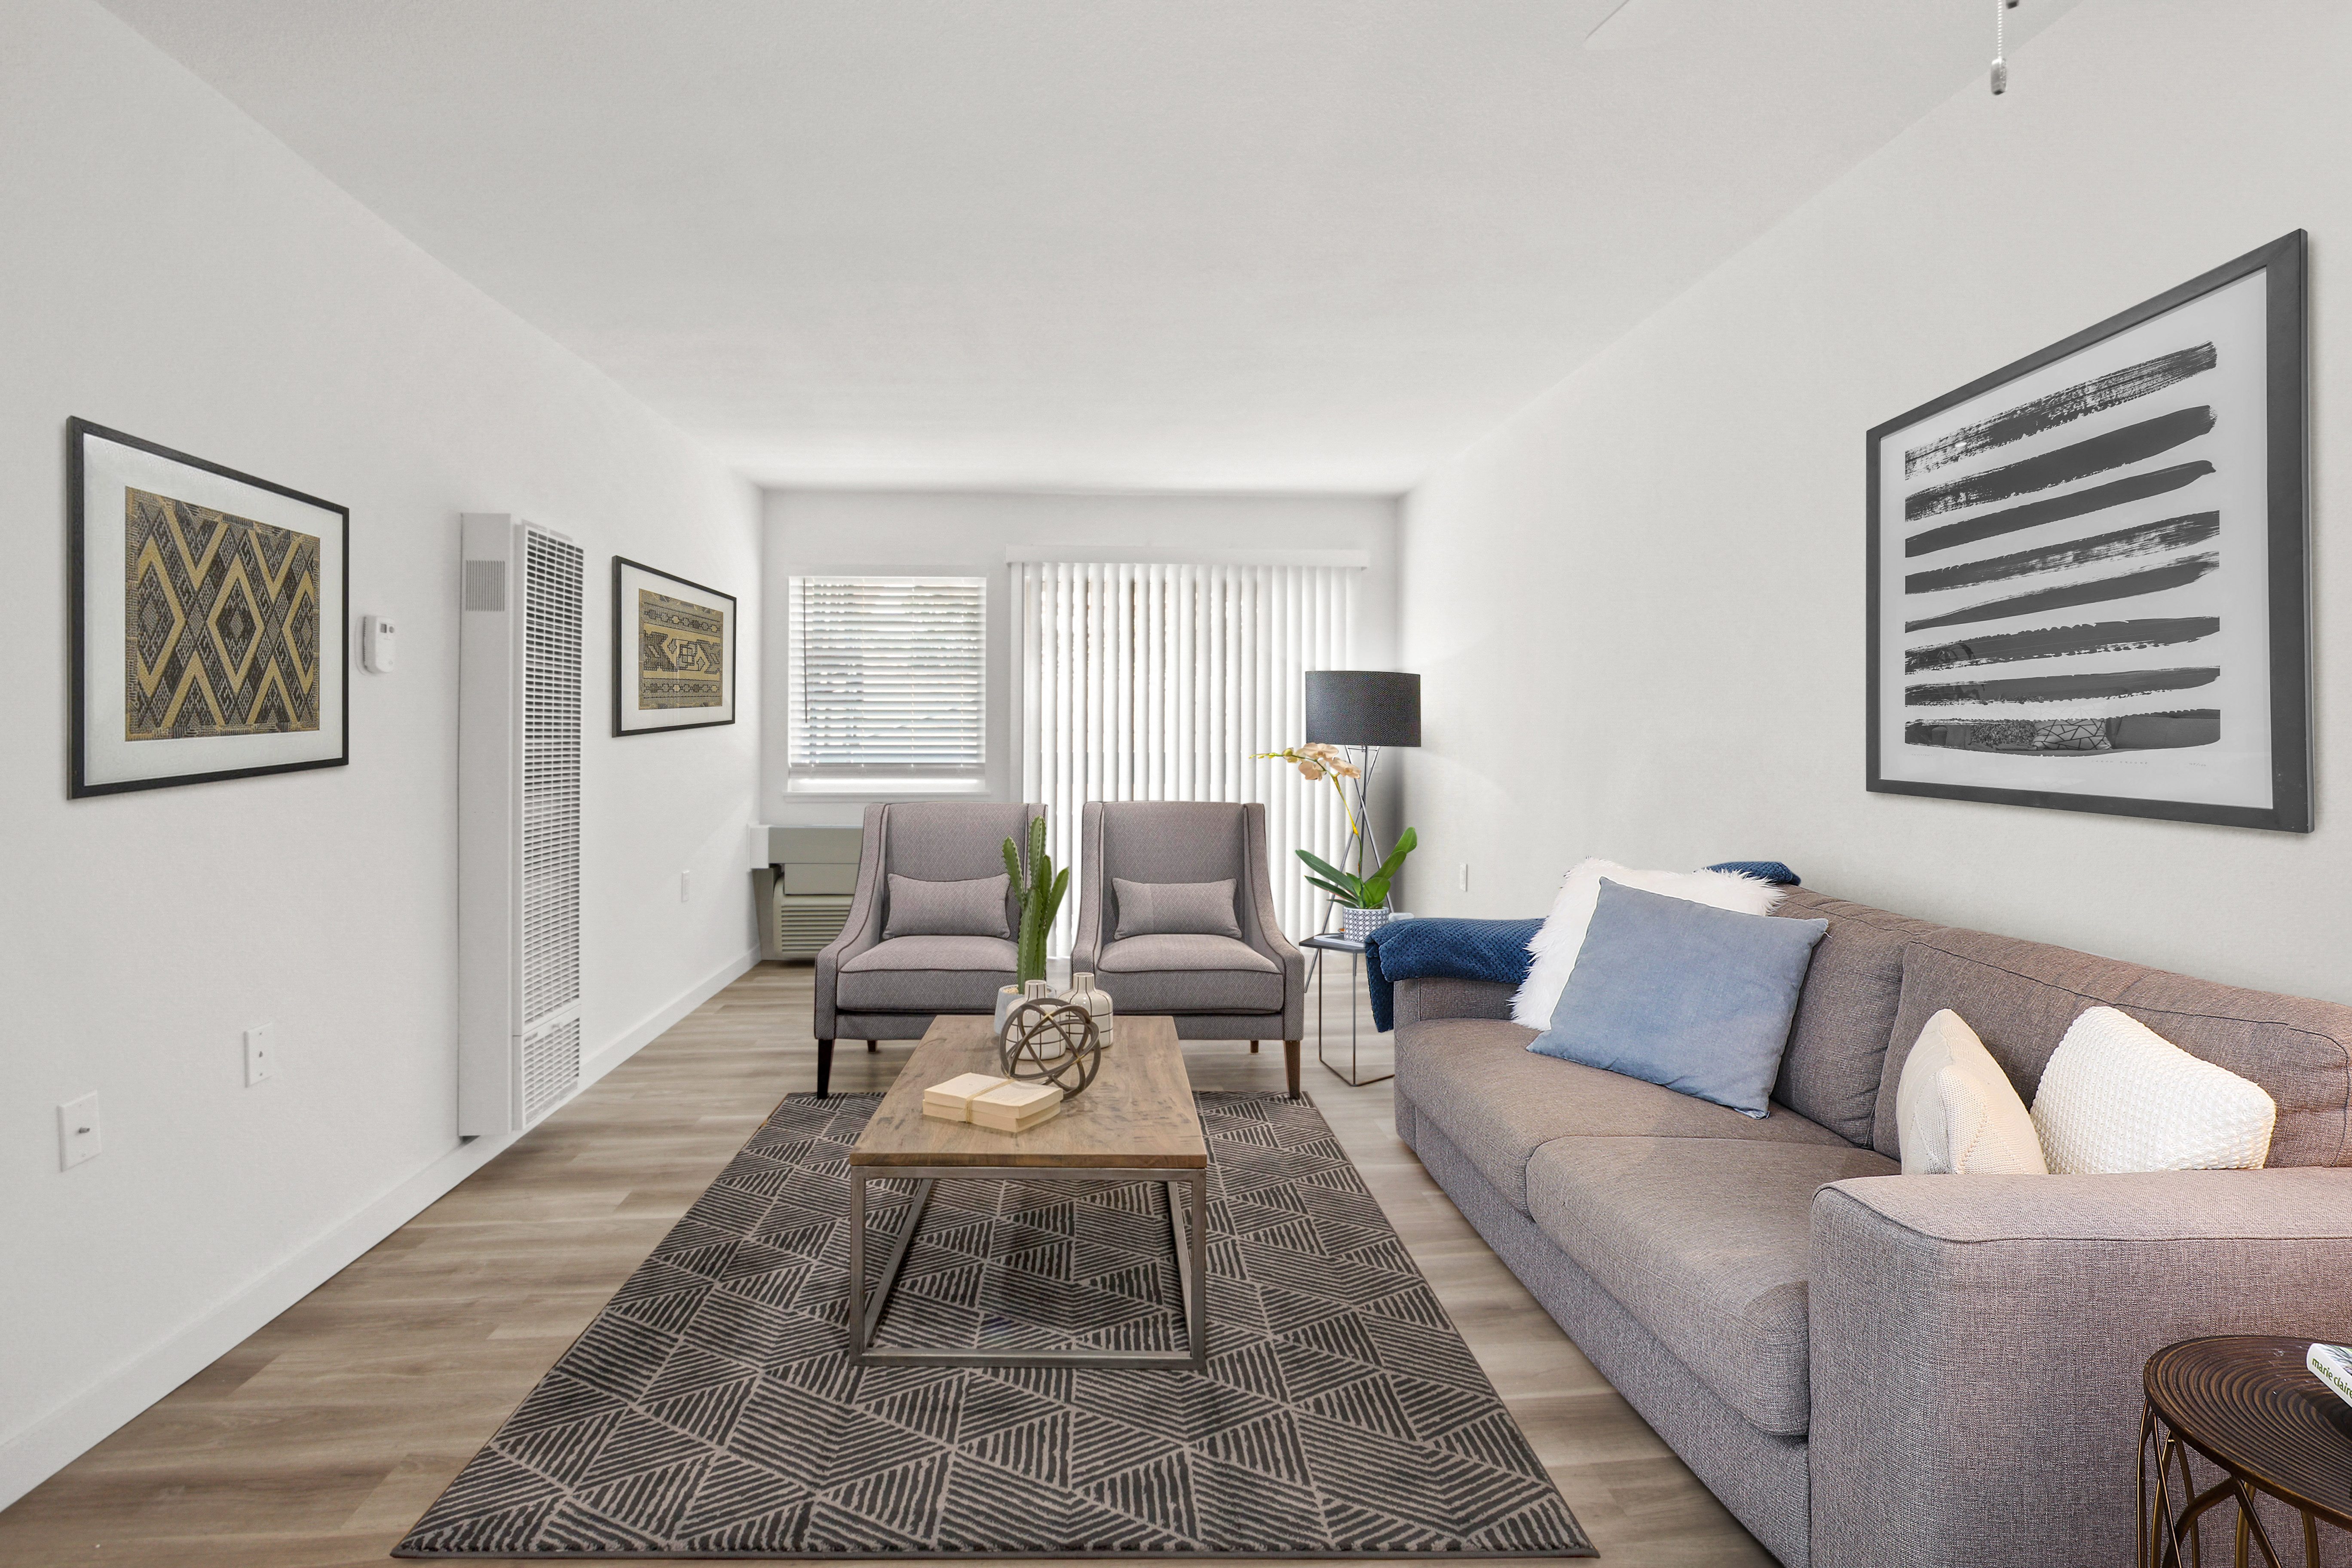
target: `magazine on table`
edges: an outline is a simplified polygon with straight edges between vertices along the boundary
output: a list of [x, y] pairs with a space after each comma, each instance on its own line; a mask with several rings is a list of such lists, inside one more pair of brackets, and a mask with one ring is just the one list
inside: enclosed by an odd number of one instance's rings
[[2308, 1349], [2305, 1366], [2327, 1387], [2348, 1405], [2352, 1405], [2352, 1347], [2326, 1343], [2314, 1343]]

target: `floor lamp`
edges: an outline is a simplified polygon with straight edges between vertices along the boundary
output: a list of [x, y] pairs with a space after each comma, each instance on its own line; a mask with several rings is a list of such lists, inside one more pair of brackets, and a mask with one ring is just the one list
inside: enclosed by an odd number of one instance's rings
[[[1360, 877], [1381, 862], [1369, 809], [1378, 761], [1383, 748], [1421, 745], [1420, 674], [1373, 670], [1308, 671], [1305, 676], [1305, 741], [1340, 746], [1361, 769], [1353, 787], [1356, 825], [1354, 874]], [[1331, 906], [1328, 900], [1324, 925], [1328, 926]]]

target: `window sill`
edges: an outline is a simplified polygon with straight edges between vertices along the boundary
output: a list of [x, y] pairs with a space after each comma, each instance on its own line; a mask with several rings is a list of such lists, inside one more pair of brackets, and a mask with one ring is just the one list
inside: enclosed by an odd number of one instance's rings
[[950, 780], [869, 776], [853, 778], [790, 780], [781, 793], [784, 799], [801, 802], [824, 801], [888, 801], [931, 798], [969, 798], [985, 796], [990, 791], [986, 779], [961, 779]]

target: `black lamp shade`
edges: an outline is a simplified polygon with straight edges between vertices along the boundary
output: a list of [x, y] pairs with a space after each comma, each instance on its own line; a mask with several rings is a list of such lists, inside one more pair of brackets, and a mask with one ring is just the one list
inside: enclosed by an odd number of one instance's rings
[[1420, 674], [1393, 671], [1342, 670], [1308, 672], [1305, 676], [1306, 741], [1340, 745], [1418, 747], [1421, 743]]

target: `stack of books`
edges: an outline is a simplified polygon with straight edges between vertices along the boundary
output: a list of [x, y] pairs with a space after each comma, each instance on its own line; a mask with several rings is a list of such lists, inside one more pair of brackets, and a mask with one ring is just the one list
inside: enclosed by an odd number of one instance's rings
[[963, 1074], [925, 1089], [922, 1112], [928, 1117], [971, 1124], [1016, 1134], [1052, 1118], [1059, 1110], [1065, 1094], [1058, 1087], [975, 1072]]

